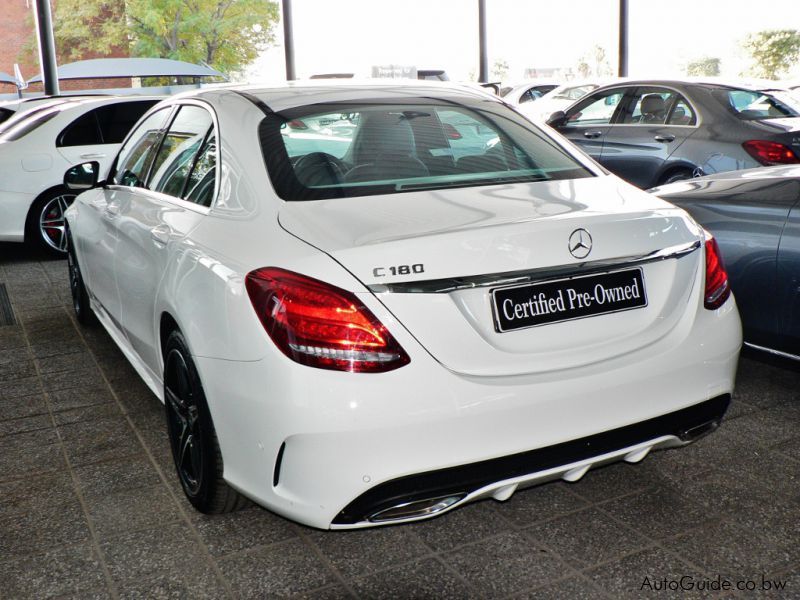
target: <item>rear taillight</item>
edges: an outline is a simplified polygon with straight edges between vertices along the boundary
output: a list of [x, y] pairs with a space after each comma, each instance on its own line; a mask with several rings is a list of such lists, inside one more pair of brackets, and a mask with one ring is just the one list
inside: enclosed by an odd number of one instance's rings
[[742, 145], [747, 152], [756, 160], [763, 165], [792, 164], [800, 163], [800, 158], [788, 147], [783, 144], [771, 141], [757, 140], [751, 140], [743, 143]]
[[716, 309], [723, 305], [730, 295], [731, 291], [727, 273], [723, 263], [716, 240], [710, 235], [706, 238], [705, 247], [706, 268], [704, 306], [711, 310]]
[[293, 129], [300, 130], [308, 130], [308, 125], [303, 122], [303, 121], [299, 119], [295, 119], [288, 122], [288, 126]]
[[313, 367], [342, 371], [375, 373], [389, 371], [408, 364], [410, 360], [407, 354], [375, 316], [351, 292], [293, 272], [271, 267], [255, 270], [247, 275], [245, 283], [248, 294], [262, 324], [273, 341], [283, 353], [296, 362]]

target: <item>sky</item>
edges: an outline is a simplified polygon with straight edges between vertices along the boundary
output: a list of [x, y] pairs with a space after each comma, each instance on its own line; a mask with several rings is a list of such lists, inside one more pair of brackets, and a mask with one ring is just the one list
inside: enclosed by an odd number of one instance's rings
[[[452, 80], [473, 79], [478, 69], [477, 0], [292, 0], [297, 77], [304, 78], [318, 72], [351, 72], [368, 77], [373, 65], [399, 65], [446, 69]], [[783, 28], [800, 29], [800, 0], [770, 0], [768, 10], [759, 10], [752, 0], [630, 0], [629, 76], [636, 77], [664, 77], [684, 75], [683, 66], [689, 61], [706, 56], [722, 58], [722, 76], [736, 77], [747, 67], [748, 59], [738, 44], [749, 33], [766, 29]], [[508, 80], [523, 80], [526, 68], [573, 67], [597, 45], [605, 48], [610, 65], [617, 68], [618, 0], [486, 0], [489, 67], [499, 60], [508, 63]], [[264, 51], [245, 76], [252, 81], [273, 81], [285, 77], [282, 28], [276, 28], [276, 45]], [[800, 79], [800, 65], [791, 76]]]

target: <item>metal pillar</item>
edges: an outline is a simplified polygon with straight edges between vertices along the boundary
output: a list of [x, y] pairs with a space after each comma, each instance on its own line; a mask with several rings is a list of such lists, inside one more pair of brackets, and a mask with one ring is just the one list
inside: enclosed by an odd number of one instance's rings
[[294, 54], [293, 30], [291, 6], [291, 0], [282, 0], [282, 15], [284, 35], [284, 48], [285, 54], [286, 76], [287, 80], [296, 80]]
[[478, 0], [479, 24], [479, 83], [487, 83], [489, 78], [488, 73], [487, 39], [486, 26], [486, 9], [485, 0]]
[[618, 75], [625, 78], [628, 74], [628, 26], [629, 22], [628, 5], [628, 0], [619, 0], [619, 52]]
[[36, 0], [34, 14], [38, 37], [39, 59], [45, 95], [56, 95], [60, 94], [58, 78], [55, 46], [52, 22], [51, 6], [49, 0]]

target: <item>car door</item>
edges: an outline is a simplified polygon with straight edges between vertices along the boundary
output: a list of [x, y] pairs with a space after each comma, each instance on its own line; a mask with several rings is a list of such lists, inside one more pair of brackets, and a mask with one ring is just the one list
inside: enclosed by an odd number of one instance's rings
[[100, 165], [100, 173], [107, 172], [124, 138], [141, 116], [155, 104], [156, 100], [133, 100], [103, 105], [88, 111], [75, 119], [60, 132], [56, 139], [56, 146], [60, 154], [72, 165], [88, 161], [97, 161]]
[[121, 305], [123, 329], [129, 342], [139, 357], [154, 374], [160, 371], [160, 356], [156, 309], [157, 296], [170, 258], [176, 260], [174, 248], [208, 213], [215, 189], [217, 152], [217, 136], [212, 111], [203, 104], [187, 101], [180, 105], [160, 143], [144, 184], [124, 190], [126, 197], [120, 208], [118, 229], [119, 239], [115, 262]]
[[566, 120], [563, 125], [556, 127], [559, 132], [581, 148], [595, 160], [600, 161], [602, 155], [605, 138], [611, 128], [625, 94], [625, 88], [614, 88], [599, 91], [581, 100], [566, 111]]
[[82, 270], [87, 286], [117, 328], [121, 329], [121, 310], [116, 278], [116, 255], [119, 237], [118, 233], [120, 205], [125, 199], [128, 188], [144, 177], [170, 110], [162, 109], [147, 117], [131, 135], [122, 147], [116, 159], [117, 168], [106, 186], [89, 192], [89, 197], [85, 202], [87, 209], [80, 215]]
[[696, 129], [697, 118], [696, 113], [687, 100], [676, 91], [667, 88], [647, 86], [638, 88], [630, 95], [613, 126], [605, 136], [601, 162], [609, 170], [638, 187], [648, 188], [661, 183], [658, 179], [668, 159], [675, 151]]
[[779, 247], [777, 268], [779, 329], [780, 335], [777, 349], [800, 357], [800, 201], [792, 207], [782, 234]]

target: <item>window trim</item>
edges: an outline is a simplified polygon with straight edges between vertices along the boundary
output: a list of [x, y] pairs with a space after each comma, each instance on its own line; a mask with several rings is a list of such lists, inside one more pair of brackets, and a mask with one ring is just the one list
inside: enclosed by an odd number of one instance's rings
[[[156, 154], [160, 151], [166, 133], [171, 126], [181, 106], [188, 105], [197, 106], [206, 110], [212, 117], [212, 127], [215, 131], [217, 136], [216, 155], [216, 172], [214, 190], [211, 202], [207, 207], [199, 204], [147, 188], [136, 188], [115, 184], [109, 184], [109, 188], [114, 189], [129, 190], [134, 189], [161, 202], [169, 202], [181, 208], [189, 209], [207, 215], [216, 207], [221, 187], [221, 137], [218, 117], [211, 104], [199, 99], [187, 98], [166, 105], [158, 104], [140, 118], [140, 122], [160, 110], [170, 111], [159, 134], [158, 148]], [[119, 153], [118, 153], [109, 172], [109, 179], [116, 170]], [[149, 185], [153, 163], [148, 166], [147, 175], [144, 181]], [[128, 140], [138, 128], [134, 128], [123, 142], [121, 148], [126, 144]], [[204, 140], [208, 139], [208, 131]]]

